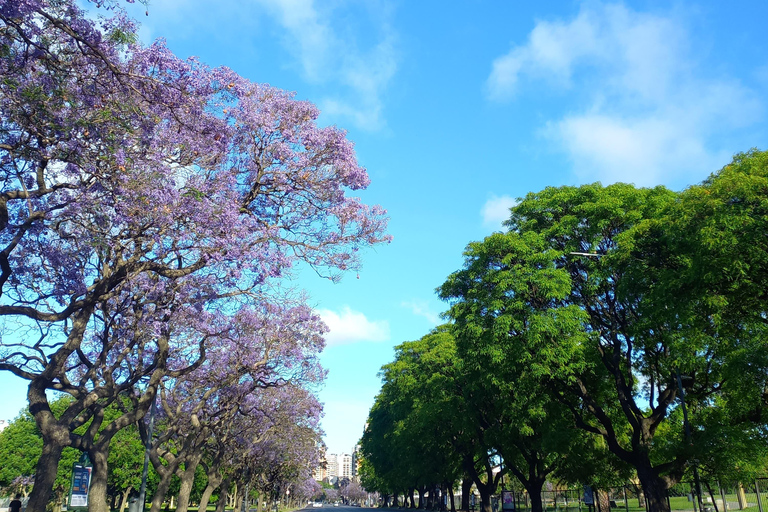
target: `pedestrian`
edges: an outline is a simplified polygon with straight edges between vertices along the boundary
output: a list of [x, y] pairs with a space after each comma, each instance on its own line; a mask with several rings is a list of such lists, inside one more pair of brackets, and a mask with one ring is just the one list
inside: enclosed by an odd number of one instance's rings
[[22, 506], [22, 502], [20, 501], [21, 495], [22, 494], [18, 494], [14, 497], [16, 498], [10, 502], [8, 506], [8, 512], [21, 512]]

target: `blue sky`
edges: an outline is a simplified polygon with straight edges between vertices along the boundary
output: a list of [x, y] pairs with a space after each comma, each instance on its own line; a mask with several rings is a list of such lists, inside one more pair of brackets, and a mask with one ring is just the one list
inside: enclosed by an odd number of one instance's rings
[[[461, 266], [465, 244], [499, 230], [513, 199], [548, 186], [622, 181], [644, 186], [663, 184], [678, 190], [699, 181], [728, 162], [734, 153], [755, 147], [768, 149], [768, 42], [765, 33], [768, 5], [765, 1], [705, 2], [540, 2], [469, 0], [451, 2], [427, 0], [151, 0], [147, 17], [139, 4], [128, 9], [142, 23], [141, 36], [145, 42], [161, 36], [178, 56], [196, 56], [211, 66], [226, 65], [252, 80], [295, 91], [298, 97], [316, 102], [322, 110], [321, 123], [345, 127], [373, 181], [362, 199], [388, 208], [393, 242], [366, 253], [363, 270], [335, 285], [308, 274], [298, 275], [297, 284], [305, 288], [331, 329], [323, 361], [330, 374], [320, 397], [327, 404], [324, 425], [329, 452], [349, 452], [362, 433], [365, 417], [379, 388], [378, 369], [392, 359], [394, 345], [419, 338], [439, 323], [444, 306], [433, 293], [447, 275]], [[24, 405], [24, 385], [8, 375], [0, 375], [0, 386], [8, 390], [0, 399], [0, 415], [10, 418]]]

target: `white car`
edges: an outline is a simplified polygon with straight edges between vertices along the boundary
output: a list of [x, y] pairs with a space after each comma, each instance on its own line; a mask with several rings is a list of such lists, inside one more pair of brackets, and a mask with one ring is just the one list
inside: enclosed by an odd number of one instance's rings
[[323, 506], [321, 502], [313, 502], [312, 505], [313, 508], [319, 508]]

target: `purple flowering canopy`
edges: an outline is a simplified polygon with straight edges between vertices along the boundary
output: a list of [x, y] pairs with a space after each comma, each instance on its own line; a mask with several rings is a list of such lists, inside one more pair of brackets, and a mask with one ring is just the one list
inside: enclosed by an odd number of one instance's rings
[[[266, 337], [252, 334], [273, 314], [286, 336], [268, 359], [277, 369], [267, 377], [278, 382], [289, 374], [315, 381], [323, 375], [314, 358], [322, 346], [322, 328], [303, 303], [275, 292], [277, 282], [300, 260], [331, 280], [359, 266], [359, 249], [386, 241], [386, 212], [347, 194], [365, 188], [370, 181], [343, 129], [317, 126], [318, 108], [274, 87], [250, 82], [227, 68], [210, 68], [193, 59], [179, 60], [160, 41], [146, 47], [136, 43], [134, 22], [116, 9], [112, 18], [92, 21], [70, 0], [0, 0], [0, 269], [0, 308], [4, 329], [0, 350], [0, 368], [30, 381], [28, 399], [47, 446], [58, 445], [40, 465], [54, 463], [64, 445], [96, 453], [95, 426], [90, 437], [73, 435], [74, 428], [99, 415], [99, 409], [138, 387], [150, 392], [136, 395], [134, 416], [145, 414], [162, 379], [198, 375], [208, 353], [212, 356], [205, 372], [226, 372], [238, 347], [249, 347], [241, 361], [264, 354]], [[51, 416], [45, 392], [49, 389], [70, 393], [76, 401], [61, 419]], [[47, 482], [39, 467], [31, 503], [47, 498]], [[93, 491], [98, 490], [100, 470], [95, 462]], [[114, 430], [134, 421], [126, 416]], [[99, 439], [108, 446], [108, 434]]]

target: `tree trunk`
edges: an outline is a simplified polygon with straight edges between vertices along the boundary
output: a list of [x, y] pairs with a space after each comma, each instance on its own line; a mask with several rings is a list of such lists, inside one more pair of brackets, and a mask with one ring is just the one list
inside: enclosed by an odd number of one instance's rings
[[480, 480], [479, 475], [475, 474], [473, 478], [475, 486], [480, 494], [480, 512], [492, 512], [491, 503], [491, 495], [495, 488], [495, 480], [489, 483], [485, 483]]
[[484, 485], [479, 488], [481, 501], [481, 512], [492, 512], [490, 496], [491, 498], [490, 486]]
[[[198, 509], [200, 511], [204, 512], [206, 510], [212, 494], [220, 485], [222, 481], [221, 477], [217, 475], [208, 474], [208, 483], [203, 493], [202, 494]], [[260, 510], [257, 512], [261, 512]]]
[[44, 443], [42, 453], [38, 461], [35, 476], [35, 483], [29, 498], [26, 510], [33, 512], [44, 512], [50, 498], [57, 474], [58, 466], [62, 451], [64, 446], [52, 439], [46, 439], [44, 436]]
[[649, 462], [641, 467], [640, 463], [636, 466], [637, 470], [637, 474], [641, 484], [645, 498], [648, 512], [670, 512], [669, 505], [667, 499], [667, 489], [666, 482], [654, 472]]
[[461, 488], [462, 493], [461, 500], [461, 510], [466, 511], [470, 511], [470, 496], [472, 484], [472, 479], [466, 474], [462, 481]]
[[455, 505], [455, 499], [453, 490], [453, 486], [449, 483], [447, 487], [449, 497], [450, 501], [451, 512], [456, 512]]
[[742, 510], [746, 508], [747, 508], [747, 504], [745, 492], [742, 483], [738, 483], [737, 492], [737, 497], [739, 505], [739, 509]]
[[108, 456], [109, 442], [105, 443], [99, 443], [88, 451], [89, 457], [93, 466], [91, 474], [91, 478], [88, 496], [88, 512], [109, 512], [109, 507], [107, 501]]
[[128, 504], [128, 499], [130, 494], [133, 489], [132, 486], [128, 486], [123, 492], [121, 498], [120, 504], [118, 510], [118, 512], [123, 512], [127, 506]]
[[528, 493], [530, 500], [530, 512], [542, 512], [543, 508], [542, 494], [543, 482], [538, 483], [538, 485], [529, 481], [525, 488]]
[[610, 512], [611, 508], [610, 504], [610, 500], [607, 492], [602, 490], [596, 490], [594, 494], [596, 502], [598, 506], [598, 512]]
[[215, 512], [224, 512], [228, 497], [229, 490], [232, 478], [233, 477], [229, 476], [223, 480], [224, 481], [220, 487], [220, 491]]
[[176, 512], [187, 512], [189, 505], [189, 499], [193, 488], [196, 469], [203, 454], [192, 456], [187, 458], [185, 464], [185, 469], [181, 477], [181, 484], [177, 502]]
[[172, 470], [164, 470], [160, 475], [160, 479], [155, 493], [152, 499], [151, 504], [150, 512], [160, 512], [164, 500], [169, 488], [171, 482], [171, 478], [174, 473]]
[[[425, 490], [422, 486], [418, 489], [418, 493], [419, 501], [418, 506], [415, 508], [422, 509], [423, 509], [425, 504]], [[413, 502], [413, 492], [411, 495], [411, 499]]]

